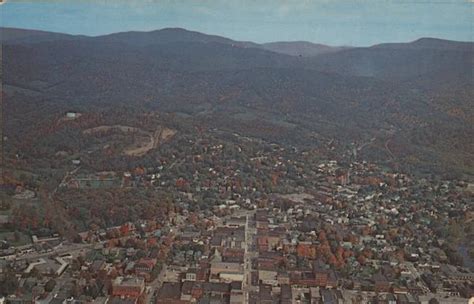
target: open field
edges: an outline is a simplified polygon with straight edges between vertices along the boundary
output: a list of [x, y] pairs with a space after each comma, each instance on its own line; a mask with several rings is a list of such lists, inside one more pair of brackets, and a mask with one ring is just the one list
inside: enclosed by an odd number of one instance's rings
[[83, 133], [88, 135], [99, 134], [103, 134], [109, 132], [118, 131], [124, 133], [133, 133], [134, 139], [134, 143], [128, 146], [123, 149], [123, 154], [128, 156], [132, 156], [139, 157], [144, 155], [150, 151], [150, 150], [158, 148], [159, 144], [172, 138], [176, 134], [176, 130], [175, 130], [160, 126], [152, 133], [135, 127], [120, 125], [114, 125], [110, 126], [100, 126], [84, 130]]

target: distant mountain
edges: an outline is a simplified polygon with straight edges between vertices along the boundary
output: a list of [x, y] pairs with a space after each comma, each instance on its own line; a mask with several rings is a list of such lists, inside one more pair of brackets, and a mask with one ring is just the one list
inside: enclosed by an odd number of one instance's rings
[[412, 42], [404, 43], [390, 43], [378, 44], [371, 47], [376, 48], [409, 49], [443, 49], [448, 50], [471, 49], [472, 51], [473, 46], [473, 42], [463, 42], [447, 40], [440, 39], [434, 38], [421, 38]]
[[267, 43], [260, 45], [261, 48], [275, 52], [289, 55], [294, 56], [301, 56], [305, 57], [316, 56], [322, 54], [331, 53], [339, 51], [348, 48], [342, 47], [333, 47], [321, 44], [317, 44], [309, 42], [303, 41], [295, 41], [293, 42], [275, 42]]
[[33, 30], [28, 30], [12, 28], [0, 28], [0, 41], [11, 44], [23, 44], [44, 42], [62, 40], [71, 40], [84, 39], [112, 43], [124, 43], [139, 47], [144, 47], [154, 45], [160, 45], [174, 43], [192, 42], [197, 43], [216, 43], [229, 45], [233, 47], [248, 48], [258, 48], [282, 54], [294, 56], [313, 56], [321, 54], [339, 51], [346, 48], [338, 47], [334, 47], [302, 41], [292, 42], [275, 42], [262, 44], [246, 41], [238, 41], [215, 35], [209, 35], [194, 31], [190, 31], [182, 28], [166, 28], [149, 32], [135, 31], [123, 32], [93, 37], [71, 35]]
[[245, 42], [235, 41], [224, 37], [213, 35], [209, 35], [194, 31], [190, 31], [182, 28], [167, 28], [148, 32], [139, 32], [135, 31], [116, 33], [113, 34], [95, 37], [92, 39], [109, 42], [118, 42], [132, 44], [135, 46], [146, 46], [160, 44], [164, 44], [184, 42], [207, 43], [215, 43], [226, 44], [241, 47], [258, 47], [258, 44], [250, 42]]
[[98, 40], [110, 42], [119, 42], [132, 44], [136, 46], [146, 46], [158, 44], [164, 44], [182, 42], [217, 43], [230, 45], [234, 47], [249, 48], [259, 48], [277, 53], [295, 56], [315, 56], [321, 54], [335, 52], [346, 48], [338, 47], [334, 47], [302, 41], [290, 42], [274, 42], [261, 44], [245, 41], [238, 41], [215, 35], [209, 35], [194, 31], [191, 31], [180, 28], [166, 28], [164, 29], [147, 32], [125, 32], [95, 37]]
[[35, 30], [18, 29], [16, 28], [0, 27], [0, 42], [4, 43], [15, 44], [24, 44], [44, 42], [52, 41], [65, 40], [70, 40], [79, 39], [86, 36], [77, 36], [59, 33], [50, 32]]
[[[474, 146], [468, 139], [474, 137], [473, 80], [473, 43], [426, 38], [409, 43], [382, 44], [363, 48], [338, 49], [299, 42], [262, 45], [179, 29], [167, 29], [149, 32], [128, 32], [95, 37], [87, 37], [6, 29], [3, 51], [4, 83], [8, 88], [9, 107], [30, 102], [47, 102], [53, 105], [55, 110], [70, 110], [72, 104], [83, 111], [127, 105], [137, 109], [184, 113], [215, 127], [233, 130], [243, 134], [307, 145], [314, 145], [314, 134], [318, 134], [318, 138], [334, 138], [346, 145], [377, 137], [382, 144], [370, 156], [391, 161], [394, 153], [399, 161], [434, 166], [438, 163], [445, 168], [474, 172], [474, 164], [471, 156]], [[388, 140], [392, 151], [388, 157], [384, 145]], [[22, 111], [20, 106], [7, 111]], [[306, 48], [308, 52], [296, 56]], [[37, 116], [49, 114], [36, 112]]]
[[429, 77], [433, 76], [437, 73], [449, 71], [462, 71], [468, 77], [473, 74], [467, 73], [473, 66], [473, 51], [474, 43], [470, 42], [458, 42], [438, 39], [424, 38], [410, 43], [398, 43], [382, 44], [369, 47], [348, 49], [335, 53], [324, 54], [315, 58], [311, 58], [307, 59], [306, 64], [311, 66], [316, 69], [348, 75], [382, 78], [388, 80], [411, 80], [414, 78], [429, 75]]

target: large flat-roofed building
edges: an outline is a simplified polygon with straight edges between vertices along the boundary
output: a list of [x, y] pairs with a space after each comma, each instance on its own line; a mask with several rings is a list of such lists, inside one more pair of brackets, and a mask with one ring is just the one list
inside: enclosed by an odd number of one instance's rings
[[243, 268], [242, 264], [238, 263], [220, 262], [212, 262], [211, 265], [211, 275], [218, 274], [223, 272], [226, 273], [243, 273]]

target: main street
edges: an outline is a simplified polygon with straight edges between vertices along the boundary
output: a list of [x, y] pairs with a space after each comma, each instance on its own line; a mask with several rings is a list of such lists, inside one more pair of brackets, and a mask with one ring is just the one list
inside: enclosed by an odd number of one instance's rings
[[251, 211], [250, 213], [246, 213], [245, 216], [246, 217], [245, 228], [244, 263], [244, 279], [242, 283], [242, 288], [244, 295], [245, 303], [249, 303], [249, 295], [251, 291], [254, 291], [254, 288], [252, 288], [252, 282], [251, 278], [252, 268], [252, 259], [256, 256], [256, 252], [254, 250], [254, 237], [256, 234], [256, 230], [254, 227], [250, 227], [249, 218], [253, 218], [255, 211]]
[[161, 270], [158, 276], [155, 280], [148, 284], [147, 290], [147, 294], [145, 299], [145, 303], [151, 303], [149, 304], [155, 303], [156, 299], [156, 294], [157, 292], [164, 282], [166, 278], [167, 266], [164, 262]]

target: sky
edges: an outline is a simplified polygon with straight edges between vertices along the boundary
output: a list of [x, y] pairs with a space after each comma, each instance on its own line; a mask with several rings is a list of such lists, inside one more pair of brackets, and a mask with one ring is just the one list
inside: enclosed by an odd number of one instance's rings
[[367, 46], [387, 42], [408, 42], [423, 37], [431, 37], [464, 41], [473, 41], [474, 0], [280, 0], [85, 0], [53, 0], [45, 1], [3, 0], [0, 10], [0, 26], [43, 30], [74, 34], [81, 34], [93, 36], [133, 30], [147, 31], [170, 27], [179, 27], [211, 34], [224, 36], [232, 39], [258, 42], [285, 41], [293, 41], [302, 40], [331, 45]]

